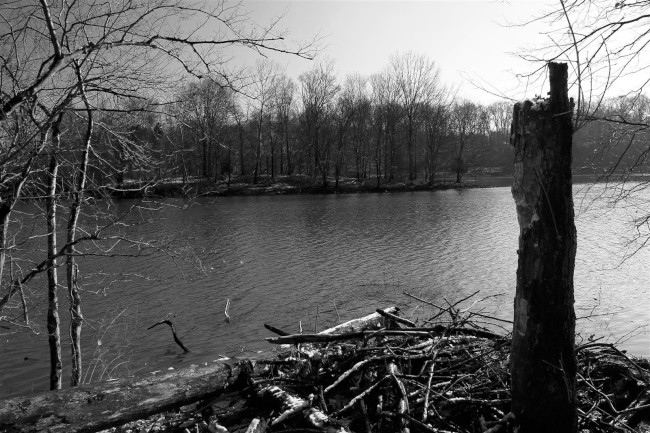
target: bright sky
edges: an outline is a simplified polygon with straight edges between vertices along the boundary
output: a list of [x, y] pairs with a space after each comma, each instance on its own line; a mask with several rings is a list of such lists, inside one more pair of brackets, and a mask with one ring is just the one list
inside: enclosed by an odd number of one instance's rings
[[[515, 73], [525, 73], [531, 70], [531, 65], [519, 59], [513, 54], [549, 42], [541, 26], [515, 27], [506, 24], [523, 22], [548, 8], [551, 0], [522, 0], [500, 1], [493, 0], [451, 1], [323, 1], [309, 0], [287, 1], [272, 0], [262, 1], [244, 0], [243, 5], [256, 23], [264, 24], [287, 12], [282, 22], [288, 33], [288, 39], [308, 40], [318, 33], [324, 37], [324, 48], [319, 56], [334, 59], [336, 72], [341, 82], [346, 74], [356, 72], [367, 75], [379, 72], [386, 66], [391, 53], [411, 50], [428, 56], [438, 64], [444, 84], [457, 87], [459, 96], [485, 103], [496, 101], [497, 97], [476, 88], [467, 79], [489, 86], [496, 92], [503, 92], [512, 98], [530, 97], [543, 93], [539, 83], [525, 90], [525, 83], [515, 77]], [[294, 78], [312, 67], [311, 61], [283, 56], [275, 59], [287, 67], [288, 74]]]

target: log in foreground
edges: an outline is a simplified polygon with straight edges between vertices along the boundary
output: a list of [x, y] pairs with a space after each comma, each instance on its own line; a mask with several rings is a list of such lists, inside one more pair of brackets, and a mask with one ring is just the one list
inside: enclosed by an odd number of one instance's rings
[[242, 380], [250, 376], [251, 365], [246, 360], [185, 369], [159, 376], [132, 378], [106, 383], [32, 395], [0, 401], [0, 431], [13, 433], [40, 432], [93, 432], [120, 425], [158, 413], [219, 395], [239, 386], [238, 379]]

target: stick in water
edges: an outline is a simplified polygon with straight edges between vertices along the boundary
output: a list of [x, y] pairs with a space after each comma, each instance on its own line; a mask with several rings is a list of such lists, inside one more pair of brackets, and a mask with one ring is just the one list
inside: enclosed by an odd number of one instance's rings
[[186, 353], [190, 352], [190, 350], [186, 348], [177, 336], [174, 324], [169, 320], [163, 320], [159, 322], [146, 329], [149, 330], [163, 323], [169, 325], [171, 329], [173, 336], [174, 340], [183, 350]]
[[231, 320], [229, 313], [230, 301], [228, 298], [227, 301], [224, 313], [225, 315], [225, 321], [230, 324]]

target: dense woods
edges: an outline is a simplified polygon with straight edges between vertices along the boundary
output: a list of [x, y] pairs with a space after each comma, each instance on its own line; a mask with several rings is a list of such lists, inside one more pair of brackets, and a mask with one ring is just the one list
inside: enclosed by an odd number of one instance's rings
[[[512, 103], [506, 101], [483, 104], [460, 98], [441, 83], [433, 60], [413, 53], [393, 55], [384, 71], [368, 77], [357, 74], [338, 77], [333, 62], [317, 63], [295, 80], [285, 74], [278, 65], [268, 60], [259, 61], [252, 73], [255, 82], [237, 91], [216, 80], [198, 80], [185, 83], [169, 103], [151, 100], [127, 103], [119, 112], [102, 113], [103, 122], [118, 126], [116, 135], [97, 134], [107, 167], [92, 172], [95, 185], [125, 188], [125, 179], [140, 188], [144, 182], [245, 182], [256, 184], [263, 178], [277, 180], [283, 176], [303, 175], [317, 185], [336, 187], [342, 177], [377, 186], [398, 183], [433, 184], [438, 181], [461, 182], [465, 174], [507, 176], [512, 174], [513, 153], [509, 143]], [[639, 161], [647, 150], [643, 139], [648, 131], [638, 126], [650, 116], [650, 105], [647, 97], [638, 94], [616, 97], [603, 101], [597, 113], [598, 117], [577, 131], [574, 146], [574, 169], [576, 173], [601, 177], [630, 176], [643, 171]]]
[[344, 177], [361, 181], [370, 180], [378, 185], [397, 182], [433, 184], [443, 172], [453, 172], [453, 180], [460, 181], [468, 169], [478, 173], [509, 174], [512, 156], [508, 144], [511, 104], [499, 102], [486, 106], [457, 98], [440, 81], [434, 60], [409, 52], [392, 56], [385, 70], [369, 77], [354, 74], [338, 77], [333, 62], [320, 62], [294, 80], [268, 59], [259, 61], [252, 73], [255, 82], [239, 91], [234, 91], [218, 81], [187, 82], [175, 96], [176, 103], [164, 104], [149, 100], [140, 115], [125, 114], [124, 134], [131, 137], [157, 161], [156, 168], [123, 158], [122, 170], [113, 178], [104, 178], [97, 184], [110, 184], [127, 178], [137, 180], [228, 180], [236, 176], [240, 180], [257, 183], [261, 177], [275, 178], [281, 175], [304, 175], [324, 185]]

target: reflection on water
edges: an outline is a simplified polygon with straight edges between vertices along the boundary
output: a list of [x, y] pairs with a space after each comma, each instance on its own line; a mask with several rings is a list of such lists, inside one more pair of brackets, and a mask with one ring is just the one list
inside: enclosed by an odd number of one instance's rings
[[[480, 290], [467, 307], [475, 300], [486, 298], [471, 308], [505, 319], [511, 318], [517, 260], [518, 225], [509, 187], [395, 194], [307, 196], [238, 197], [200, 200], [186, 210], [170, 206], [156, 222], [139, 226], [130, 236], [172, 236], [202, 251], [204, 275], [195, 273], [190, 267], [156, 256], [137, 259], [87, 260], [81, 263], [81, 271], [100, 268], [109, 275], [122, 272], [130, 277], [111, 283], [108, 276], [99, 295], [84, 294], [84, 306], [87, 318], [106, 317], [104, 324], [111, 323], [106, 311], [124, 312], [105, 335], [117, 334], [132, 353], [129, 364], [131, 371], [150, 371], [270, 348], [263, 338], [269, 335], [262, 325], [268, 323], [291, 332], [320, 329], [347, 318], [368, 313], [379, 307], [398, 305], [412, 318], [427, 318], [434, 310], [403, 295], [403, 290], [431, 300], [455, 300]], [[630, 233], [628, 225], [635, 209], [610, 209], [602, 202], [590, 203], [596, 192], [576, 190], [576, 221], [579, 236], [575, 275], [576, 309], [578, 318], [578, 330], [585, 335], [604, 335], [607, 341], [623, 340], [622, 346], [636, 354], [650, 356], [647, 332], [640, 328], [650, 323], [648, 295], [650, 249], [642, 250], [627, 260], [623, 233]], [[4, 337], [0, 351], [4, 364], [0, 379], [3, 395], [43, 388], [47, 371], [47, 346], [45, 336], [21, 336]], [[171, 313], [183, 341], [193, 352], [182, 355], [166, 328], [145, 329]], [[88, 327], [84, 329], [87, 365], [98, 347], [98, 334]], [[129, 356], [124, 353], [94, 369], [108, 371]], [[229, 298], [231, 323], [225, 323], [223, 311]], [[118, 205], [125, 208], [133, 203], [126, 201]], [[189, 278], [178, 278], [181, 269]], [[38, 360], [26, 362], [24, 356]]]

